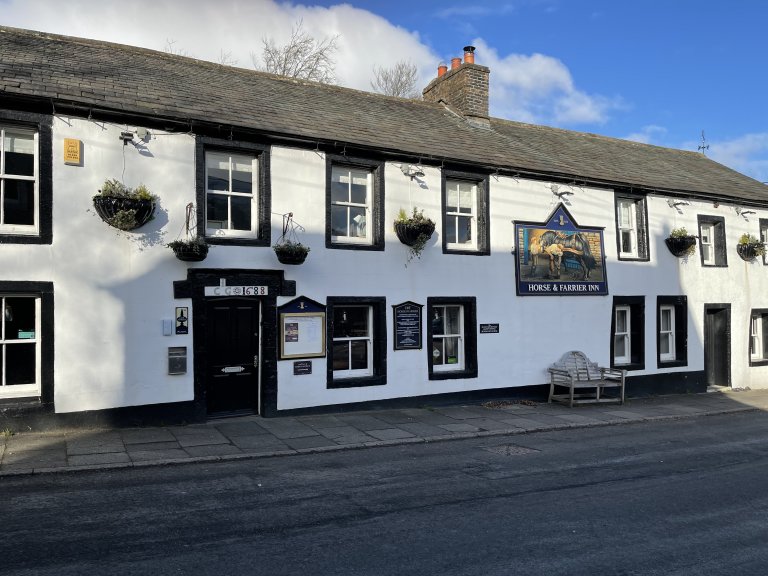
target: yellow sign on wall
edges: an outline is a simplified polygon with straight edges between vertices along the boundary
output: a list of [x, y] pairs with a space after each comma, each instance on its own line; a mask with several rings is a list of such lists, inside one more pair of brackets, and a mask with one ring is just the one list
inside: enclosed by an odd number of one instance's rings
[[72, 164], [79, 165], [81, 162], [81, 141], [76, 139], [64, 139], [64, 164]]

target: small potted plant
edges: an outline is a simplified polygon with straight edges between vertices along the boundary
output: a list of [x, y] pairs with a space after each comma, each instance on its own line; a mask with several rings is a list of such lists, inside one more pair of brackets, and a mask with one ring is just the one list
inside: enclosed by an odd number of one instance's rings
[[752, 261], [758, 256], [763, 256], [765, 253], [765, 244], [751, 234], [744, 233], [740, 238], [736, 247], [738, 255], [745, 261]]
[[209, 246], [203, 237], [193, 237], [182, 240], [176, 240], [168, 244], [168, 247], [172, 249], [177, 259], [189, 262], [198, 262], [203, 260], [207, 257]]
[[311, 248], [299, 242], [295, 232], [298, 230], [304, 231], [304, 228], [293, 221], [293, 213], [288, 213], [283, 215], [283, 233], [275, 244], [273, 248], [280, 263], [290, 265], [301, 265], [305, 260]]
[[157, 197], [148, 190], [146, 186], [142, 184], [132, 189], [115, 179], [105, 181], [99, 193], [93, 197], [93, 204], [96, 211], [103, 221], [111, 226], [124, 231], [129, 231], [142, 226], [153, 218]]
[[692, 255], [695, 250], [696, 240], [696, 236], [690, 235], [684, 227], [672, 229], [668, 238], [665, 239], [665, 243], [672, 254], [677, 257], [686, 257]]
[[394, 223], [394, 229], [399, 240], [405, 245], [409, 247], [410, 254], [409, 261], [415, 258], [420, 258], [421, 254], [434, 231], [435, 227], [435, 223], [430, 219], [424, 216], [423, 212], [414, 207], [412, 215], [408, 216], [404, 209], [399, 210], [398, 217]]

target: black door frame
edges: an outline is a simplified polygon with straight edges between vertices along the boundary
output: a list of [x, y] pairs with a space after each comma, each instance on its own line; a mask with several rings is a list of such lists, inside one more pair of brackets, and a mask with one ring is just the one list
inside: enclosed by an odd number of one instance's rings
[[296, 296], [296, 281], [285, 280], [283, 270], [189, 268], [187, 272], [187, 280], [174, 282], [174, 298], [188, 298], [192, 300], [192, 322], [194, 359], [193, 366], [195, 416], [201, 420], [207, 419], [207, 409], [205, 399], [205, 378], [206, 356], [204, 335], [206, 322], [204, 302], [206, 298], [205, 287], [212, 286], [220, 286], [223, 279], [228, 286], [267, 286], [267, 295], [257, 297], [261, 300], [261, 349], [258, 404], [260, 415], [269, 417], [277, 414], [277, 363], [278, 353], [277, 330], [277, 296]]
[[704, 364], [705, 382], [708, 384], [710, 380], [709, 367], [709, 337], [709, 311], [723, 311], [725, 314], [725, 331], [724, 336], [727, 343], [723, 356], [726, 372], [726, 386], [731, 386], [731, 303], [712, 303], [710, 304], [704, 304], [704, 325], [703, 334], [704, 340], [703, 344], [704, 352]]

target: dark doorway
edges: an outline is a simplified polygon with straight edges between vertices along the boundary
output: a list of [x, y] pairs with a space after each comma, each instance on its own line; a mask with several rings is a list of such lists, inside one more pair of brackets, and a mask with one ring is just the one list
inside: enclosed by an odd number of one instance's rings
[[208, 415], [226, 415], [236, 413], [258, 413], [259, 384], [260, 300], [253, 298], [227, 298], [210, 298], [205, 301], [206, 313], [205, 341], [206, 347], [205, 393]]
[[704, 341], [704, 356], [707, 386], [730, 386], [730, 304], [705, 304]]

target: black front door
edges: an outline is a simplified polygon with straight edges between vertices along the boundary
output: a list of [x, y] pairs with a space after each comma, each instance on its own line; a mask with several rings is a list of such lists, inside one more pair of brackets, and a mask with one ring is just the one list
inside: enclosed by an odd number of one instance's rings
[[705, 325], [704, 344], [706, 377], [708, 386], [730, 386], [730, 327], [730, 311], [728, 307], [717, 305], [705, 305]]
[[260, 301], [253, 298], [212, 298], [206, 300], [206, 366], [205, 389], [207, 409], [208, 414], [220, 414], [250, 412], [258, 412], [259, 382], [259, 371], [258, 367], [259, 347]]

